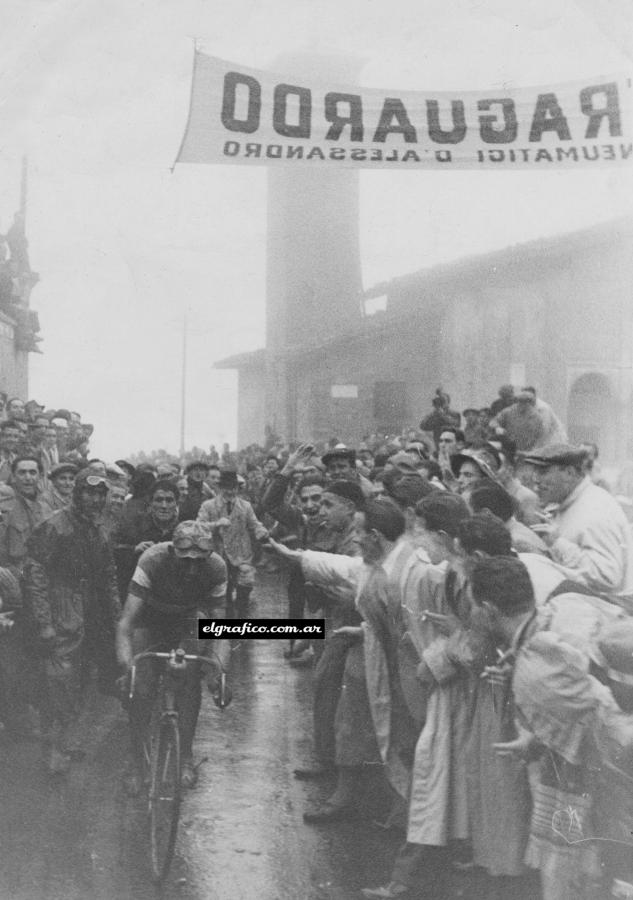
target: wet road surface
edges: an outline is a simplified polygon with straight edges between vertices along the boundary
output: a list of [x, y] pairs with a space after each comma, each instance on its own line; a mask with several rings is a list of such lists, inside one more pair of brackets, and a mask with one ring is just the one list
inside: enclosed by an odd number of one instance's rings
[[[378, 779], [369, 778], [359, 821], [318, 827], [304, 825], [301, 815], [309, 801], [327, 796], [327, 787], [295, 782], [292, 769], [311, 764], [310, 669], [293, 669], [282, 659], [286, 641], [244, 641], [233, 653], [233, 704], [225, 711], [216, 710], [208, 696], [204, 698], [194, 751], [200, 764], [198, 788], [186, 794], [182, 809], [176, 855], [168, 881], [159, 893], [151, 883], [148, 869], [143, 802], [125, 797], [120, 784], [128, 747], [126, 718], [115, 700], [92, 695], [82, 723], [81, 740], [86, 756], [65, 779], [52, 784], [42, 771], [41, 748], [35, 743], [4, 744], [0, 797], [0, 900], [155, 900], [160, 897], [181, 900], [359, 900], [359, 887], [386, 882], [401, 834], [380, 828], [375, 821], [385, 818], [389, 806]], [[254, 611], [263, 616], [285, 615], [284, 600], [276, 576], [264, 576], [255, 593]], [[473, 876], [453, 878], [452, 897], [468, 900], [493, 900], [488, 886]], [[520, 900], [531, 900], [538, 895], [531, 889]]]

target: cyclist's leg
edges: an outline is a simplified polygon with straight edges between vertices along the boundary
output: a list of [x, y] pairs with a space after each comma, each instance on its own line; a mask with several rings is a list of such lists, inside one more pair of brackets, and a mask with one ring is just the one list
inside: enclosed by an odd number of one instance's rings
[[[135, 677], [134, 696], [127, 704], [131, 747], [131, 756], [130, 777], [126, 781], [126, 787], [130, 793], [135, 794], [141, 788], [145, 750], [145, 743], [151, 719], [152, 710], [156, 693], [159, 675], [159, 668], [156, 664], [156, 660], [144, 659], [137, 664]], [[136, 629], [133, 636], [133, 649], [135, 654], [142, 652], [150, 647], [157, 650], [163, 650], [147, 629]]]

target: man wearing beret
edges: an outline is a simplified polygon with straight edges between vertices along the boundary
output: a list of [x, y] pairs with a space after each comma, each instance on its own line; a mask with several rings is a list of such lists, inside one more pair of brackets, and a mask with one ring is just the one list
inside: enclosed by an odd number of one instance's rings
[[606, 595], [627, 610], [633, 613], [633, 535], [623, 511], [617, 502], [608, 492], [592, 483], [585, 471], [585, 450], [566, 444], [551, 444], [539, 450], [524, 454], [523, 459], [534, 467], [534, 484], [542, 505], [549, 514], [548, 521], [532, 526], [547, 544], [554, 561], [568, 570], [570, 579], [579, 582], [599, 594]]

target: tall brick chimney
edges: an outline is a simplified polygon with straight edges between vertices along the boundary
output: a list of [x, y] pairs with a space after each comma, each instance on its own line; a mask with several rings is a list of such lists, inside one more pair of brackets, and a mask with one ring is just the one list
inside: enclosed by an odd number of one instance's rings
[[[289, 347], [308, 346], [345, 331], [360, 321], [359, 295], [362, 288], [359, 235], [359, 184], [357, 171], [337, 168], [327, 169], [323, 166], [313, 169], [301, 164], [295, 169], [290, 167], [268, 168], [266, 323], [267, 364], [266, 419], [275, 431], [292, 439], [292, 394], [288, 383], [291, 376], [283, 354]], [[359, 60], [311, 54], [279, 56], [272, 68], [287, 76], [294, 75], [300, 85], [303, 79], [314, 77], [334, 84], [353, 84], [361, 67]]]

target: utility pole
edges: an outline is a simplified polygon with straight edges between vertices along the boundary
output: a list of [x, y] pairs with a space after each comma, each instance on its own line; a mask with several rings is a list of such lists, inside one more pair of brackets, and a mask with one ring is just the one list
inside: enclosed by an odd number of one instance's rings
[[187, 314], [185, 313], [183, 319], [182, 359], [181, 407], [180, 440], [180, 456], [184, 458], [185, 448], [186, 405], [186, 387], [187, 365]]

